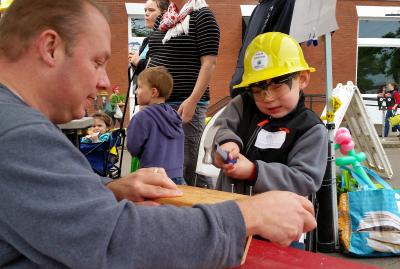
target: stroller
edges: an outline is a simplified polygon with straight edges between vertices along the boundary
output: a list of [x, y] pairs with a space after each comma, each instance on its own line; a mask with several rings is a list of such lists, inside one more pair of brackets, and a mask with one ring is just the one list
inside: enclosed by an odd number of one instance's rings
[[88, 160], [94, 172], [101, 176], [105, 177], [109, 177], [113, 179], [119, 178], [121, 175], [121, 161], [118, 165], [119, 158], [118, 147], [122, 146], [123, 137], [125, 137], [125, 129], [116, 129], [111, 131], [111, 135], [109, 140], [99, 143], [80, 143], [79, 149], [85, 156]]

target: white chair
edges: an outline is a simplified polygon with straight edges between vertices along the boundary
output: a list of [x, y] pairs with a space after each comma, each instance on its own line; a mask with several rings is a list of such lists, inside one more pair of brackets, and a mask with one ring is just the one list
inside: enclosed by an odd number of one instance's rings
[[223, 108], [218, 111], [209, 121], [205, 127], [201, 137], [198, 153], [196, 168], [195, 172], [197, 178], [197, 174], [202, 175], [203, 175], [212, 179], [212, 187], [215, 188], [216, 182], [217, 179], [220, 171], [220, 169], [211, 164], [207, 164], [203, 162], [204, 157], [205, 153], [204, 146], [205, 138], [210, 135], [209, 131], [214, 124], [219, 115], [220, 115], [225, 108], [224, 106]]

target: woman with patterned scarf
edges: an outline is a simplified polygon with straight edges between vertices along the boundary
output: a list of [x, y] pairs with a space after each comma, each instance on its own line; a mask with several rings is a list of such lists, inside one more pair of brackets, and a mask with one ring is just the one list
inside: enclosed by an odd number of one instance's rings
[[[220, 37], [219, 27], [213, 14], [204, 0], [190, 0], [185, 3], [181, 3], [179, 11], [179, 2], [170, 4], [167, 12], [156, 21], [155, 30], [149, 37], [149, 47], [150, 61], [148, 66], [165, 66], [173, 76], [174, 82], [174, 89], [167, 103], [177, 110], [182, 118], [185, 137], [184, 176], [189, 185], [195, 185], [195, 170], [199, 143], [205, 124], [205, 118], [209, 100], [209, 85], [216, 63]], [[211, 186], [211, 181], [197, 175], [196, 186]]]

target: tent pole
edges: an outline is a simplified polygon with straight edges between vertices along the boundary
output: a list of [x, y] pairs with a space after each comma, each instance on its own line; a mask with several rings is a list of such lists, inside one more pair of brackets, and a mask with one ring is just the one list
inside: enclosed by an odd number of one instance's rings
[[317, 249], [321, 252], [335, 252], [339, 249], [338, 230], [338, 215], [337, 204], [336, 181], [335, 151], [334, 144], [334, 130], [335, 128], [333, 112], [332, 97], [333, 82], [332, 75], [332, 56], [331, 33], [327, 33], [325, 36], [325, 55], [326, 77], [326, 93], [327, 123], [326, 125], [328, 133], [328, 155], [327, 166], [321, 188], [317, 193], [318, 208], [317, 219], [318, 224], [317, 233]]

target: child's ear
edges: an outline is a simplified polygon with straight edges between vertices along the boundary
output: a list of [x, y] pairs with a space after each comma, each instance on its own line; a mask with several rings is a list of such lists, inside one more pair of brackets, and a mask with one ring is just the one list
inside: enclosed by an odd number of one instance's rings
[[153, 87], [151, 90], [152, 90], [152, 97], [155, 98], [159, 97], [159, 93], [158, 89]]
[[310, 73], [307, 69], [307, 71], [301, 71], [299, 75], [299, 89], [303, 90], [304, 89], [307, 87], [310, 81]]

